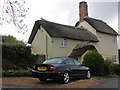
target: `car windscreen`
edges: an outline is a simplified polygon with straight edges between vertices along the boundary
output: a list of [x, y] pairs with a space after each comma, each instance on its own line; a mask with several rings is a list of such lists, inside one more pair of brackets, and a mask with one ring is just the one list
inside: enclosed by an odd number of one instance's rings
[[51, 59], [47, 59], [47, 60], [42, 63], [44, 64], [60, 64], [64, 61], [63, 60], [62, 58], [53, 58]]

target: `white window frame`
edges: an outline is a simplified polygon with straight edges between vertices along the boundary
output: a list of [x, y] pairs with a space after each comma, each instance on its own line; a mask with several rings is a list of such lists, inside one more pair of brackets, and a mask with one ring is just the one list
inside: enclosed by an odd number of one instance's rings
[[68, 45], [68, 39], [64, 38], [61, 38], [60, 41], [60, 47], [67, 47]]

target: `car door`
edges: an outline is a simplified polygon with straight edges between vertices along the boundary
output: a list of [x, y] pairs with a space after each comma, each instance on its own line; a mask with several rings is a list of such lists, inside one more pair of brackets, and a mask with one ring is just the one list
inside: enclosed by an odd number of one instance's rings
[[74, 72], [76, 76], [77, 77], [83, 76], [81, 75], [83, 74], [82, 71], [83, 69], [80, 63], [81, 62], [79, 62], [75, 59], [73, 59], [74, 63], [75, 63], [74, 68]]
[[78, 69], [79, 71], [78, 67], [79, 69], [78, 64], [77, 66], [72, 58], [68, 58], [70, 59], [66, 60], [66, 64], [70, 67], [69, 68], [71, 75], [71, 77], [75, 77], [79, 75], [79, 73]]
[[74, 58], [74, 62], [76, 66], [76, 72], [78, 75], [79, 76], [83, 76], [84, 75], [86, 71], [85, 67], [80, 64], [80, 62], [79, 62], [75, 59]]

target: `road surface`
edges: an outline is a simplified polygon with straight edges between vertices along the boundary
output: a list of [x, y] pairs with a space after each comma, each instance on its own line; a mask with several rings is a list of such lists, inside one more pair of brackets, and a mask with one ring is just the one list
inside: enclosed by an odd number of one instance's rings
[[99, 84], [92, 87], [93, 88], [120, 88], [120, 77], [118, 78], [119, 77], [115, 77], [113, 78], [109, 78], [103, 81]]

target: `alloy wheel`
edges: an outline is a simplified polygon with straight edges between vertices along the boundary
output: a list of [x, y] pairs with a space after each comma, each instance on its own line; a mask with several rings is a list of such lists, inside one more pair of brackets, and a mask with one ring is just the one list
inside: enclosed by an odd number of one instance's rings
[[86, 77], [89, 79], [91, 76], [91, 75], [90, 71], [87, 71], [87, 73]]
[[64, 83], [68, 83], [70, 79], [69, 74], [70, 73], [65, 72], [64, 75], [64, 79], [63, 77], [64, 81], [63, 79]]

